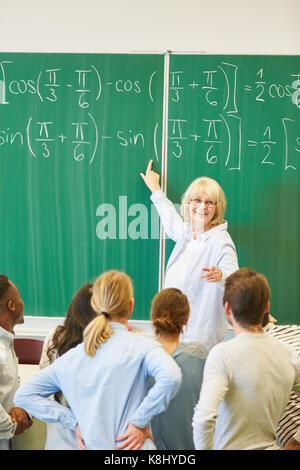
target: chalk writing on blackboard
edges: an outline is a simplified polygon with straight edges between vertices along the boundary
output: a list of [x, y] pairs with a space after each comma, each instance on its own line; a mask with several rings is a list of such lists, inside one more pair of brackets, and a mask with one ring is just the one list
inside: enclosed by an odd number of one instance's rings
[[140, 80], [124, 79], [117, 79], [114, 81], [109, 81], [102, 84], [103, 80], [97, 67], [91, 64], [88, 68], [75, 68], [69, 82], [61, 82], [60, 77], [63, 71], [63, 68], [49, 68], [39, 71], [38, 76], [31, 79], [7, 79], [7, 72], [8, 68], [14, 66], [13, 61], [4, 60], [0, 62], [0, 80], [2, 84], [2, 90], [0, 104], [8, 104], [7, 95], [36, 95], [41, 102], [57, 102], [60, 98], [59, 88], [68, 88], [73, 91], [77, 97], [78, 106], [84, 109], [89, 107], [92, 99], [95, 103], [100, 100], [104, 86], [108, 87], [112, 87], [115, 93], [124, 93], [143, 94], [147, 93], [151, 102], [155, 102], [155, 96], [153, 92], [153, 83], [158, 73], [157, 71], [151, 72], [147, 85], [143, 86]]
[[[142, 150], [151, 147], [153, 152], [149, 155], [149, 149], [146, 157], [159, 160], [158, 143], [159, 122], [154, 122], [151, 132], [147, 128], [147, 138], [143, 129], [124, 127], [124, 123], [110, 130], [106, 124], [104, 131], [102, 124], [97, 117], [97, 108], [101, 103], [105, 93], [109, 93], [121, 100], [125, 96], [133, 96], [147, 97], [150, 103], [154, 103], [156, 99], [155, 84], [158, 77], [158, 71], [154, 70], [149, 73], [148, 80], [137, 78], [115, 78], [111, 80], [103, 79], [98, 68], [92, 64], [86, 67], [75, 67], [66, 71], [61, 67], [46, 67], [31, 78], [20, 78], [20, 74], [15, 73], [14, 62], [10, 60], [1, 60], [0, 65], [0, 105], [14, 106], [18, 99], [38, 100], [42, 105], [38, 108], [34, 104], [30, 107], [36, 110], [36, 115], [27, 116], [22, 128], [14, 129], [8, 126], [0, 130], [0, 146], [27, 146], [30, 155], [36, 159], [40, 158], [47, 159], [53, 157], [55, 144], [62, 146], [67, 142], [71, 144], [71, 156], [77, 162], [87, 161], [92, 164], [103, 142], [115, 144], [121, 148], [132, 147]], [[57, 104], [69, 107], [69, 115], [73, 114], [73, 119], [67, 121], [61, 126], [63, 119], [60, 117], [60, 124], [53, 119], [53, 110]]]
[[300, 74], [299, 74], [296, 80], [292, 83], [292, 87], [294, 90], [292, 94], [292, 101], [300, 110]]
[[[279, 164], [286, 170], [295, 170], [299, 167], [300, 137], [299, 124], [294, 117], [293, 103], [300, 109], [300, 75], [297, 71], [287, 74], [286, 82], [275, 81], [274, 76], [259, 66], [254, 75], [245, 77], [240, 67], [233, 63], [222, 61], [210, 69], [204, 66], [192, 69], [193, 76], [182, 68], [170, 71], [169, 87], [170, 91], [169, 96], [170, 101], [168, 123], [169, 155], [176, 159], [188, 158], [187, 147], [197, 154], [203, 162], [211, 165], [222, 164], [227, 171], [241, 170], [245, 153], [251, 158], [254, 151], [259, 165], [272, 167]], [[287, 100], [281, 111], [270, 117], [272, 122], [265, 121], [263, 128], [259, 129], [248, 123], [248, 105], [259, 115], [264, 115], [264, 107], [268, 105], [268, 114], [271, 106]], [[287, 114], [290, 108], [292, 115]], [[280, 154], [281, 162], [277, 161]]]

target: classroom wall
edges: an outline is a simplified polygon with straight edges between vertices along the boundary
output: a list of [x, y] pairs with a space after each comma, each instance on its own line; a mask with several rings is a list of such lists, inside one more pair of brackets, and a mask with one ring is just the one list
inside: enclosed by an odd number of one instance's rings
[[299, 21], [300, 5], [299, 0], [213, 0], [66, 0], [52, 0], [48, 2], [37, 0], [12, 0], [8, 2], [0, 0], [1, 21], [0, 36], [1, 51], [10, 52], [127, 52], [140, 51], [144, 52], [169, 50], [194, 52], [203, 51], [210, 53], [227, 53], [298, 54], [300, 50], [300, 34]]
[[[237, 0], [183, 0], [52, 0], [48, 2], [37, 0], [12, 0], [8, 2], [0, 0], [1, 21], [0, 36], [0, 47], [3, 52], [158, 52], [164, 51], [250, 54], [300, 54], [300, 34], [299, 21], [300, 5], [299, 0], [253, 0], [249, 1]], [[27, 336], [43, 335], [50, 327], [45, 318], [30, 318], [17, 330], [21, 336], [24, 331]], [[61, 318], [51, 320], [59, 323]]]

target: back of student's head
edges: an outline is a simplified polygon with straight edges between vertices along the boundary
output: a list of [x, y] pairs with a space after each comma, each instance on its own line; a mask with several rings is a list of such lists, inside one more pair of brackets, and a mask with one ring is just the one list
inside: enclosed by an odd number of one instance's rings
[[130, 303], [133, 298], [133, 288], [131, 280], [125, 273], [114, 270], [102, 273], [93, 284], [91, 304], [93, 308], [97, 313], [96, 317], [86, 328], [84, 332], [84, 345], [85, 351], [89, 356], [94, 356], [100, 344], [104, 342], [113, 334], [108, 321], [118, 321], [123, 318], [128, 318], [129, 314], [129, 307]]
[[225, 282], [225, 288], [223, 298], [223, 305], [228, 302], [235, 318], [238, 323], [242, 325], [256, 325], [261, 323], [263, 319], [270, 296], [270, 290], [268, 282], [264, 275], [247, 268], [242, 268], [235, 272], [228, 277]]
[[74, 297], [72, 301], [69, 306], [66, 317], [65, 324], [66, 328], [70, 327], [76, 331], [81, 332], [81, 334], [89, 322], [96, 316], [96, 312], [91, 305], [92, 291], [93, 283], [89, 283], [81, 287]]
[[63, 325], [59, 325], [56, 329], [52, 339], [51, 344], [47, 352], [48, 357], [51, 363], [56, 355], [60, 356], [83, 341], [83, 332], [85, 328], [96, 315], [96, 313], [91, 305], [92, 289], [92, 284], [88, 283], [81, 287], [72, 300], [67, 311], [65, 320]]
[[2, 300], [5, 294], [9, 289], [11, 286], [11, 284], [7, 276], [3, 274], [0, 274], [0, 301]]
[[166, 288], [159, 292], [153, 299], [151, 307], [151, 317], [156, 336], [169, 335], [179, 335], [182, 331], [184, 326], [189, 318], [190, 308], [188, 300], [185, 294], [182, 293], [179, 289], [173, 288]]

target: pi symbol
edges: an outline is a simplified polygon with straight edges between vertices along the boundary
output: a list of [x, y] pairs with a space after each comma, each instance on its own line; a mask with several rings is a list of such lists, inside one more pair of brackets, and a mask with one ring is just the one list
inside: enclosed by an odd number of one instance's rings
[[292, 95], [292, 101], [300, 110], [300, 80], [298, 79], [299, 80], [295, 80], [292, 84], [292, 88], [296, 89], [295, 90]]

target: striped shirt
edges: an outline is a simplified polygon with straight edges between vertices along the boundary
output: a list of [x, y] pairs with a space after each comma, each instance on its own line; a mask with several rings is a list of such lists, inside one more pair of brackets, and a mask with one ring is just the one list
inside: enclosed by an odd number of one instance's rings
[[[297, 430], [300, 429], [300, 398], [292, 391], [289, 402], [278, 424], [277, 435], [278, 444], [283, 447], [290, 438], [293, 437]], [[290, 345], [297, 353], [300, 358], [300, 326], [296, 325], [276, 325], [270, 322], [264, 329], [266, 333], [271, 335], [280, 341], [282, 341]]]

